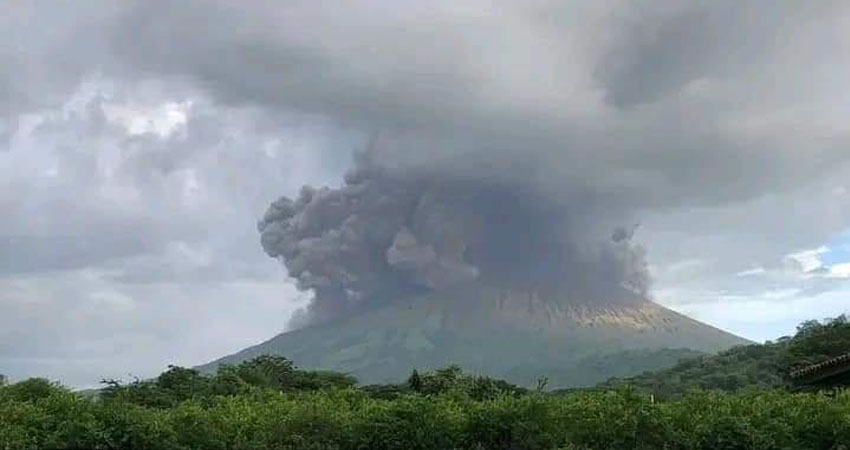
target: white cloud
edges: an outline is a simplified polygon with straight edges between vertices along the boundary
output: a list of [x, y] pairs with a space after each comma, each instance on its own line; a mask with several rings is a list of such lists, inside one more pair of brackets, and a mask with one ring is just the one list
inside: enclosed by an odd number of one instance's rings
[[187, 125], [188, 116], [191, 112], [191, 100], [181, 102], [167, 102], [162, 104], [150, 106], [118, 104], [106, 104], [102, 106], [107, 119], [124, 127], [129, 135], [133, 136], [152, 133], [164, 139]]
[[758, 342], [775, 339], [781, 336], [793, 334], [797, 325], [807, 320], [833, 317], [850, 312], [850, 289], [840, 289], [808, 297], [799, 297], [794, 290], [771, 290], [758, 294], [751, 294], [739, 296], [730, 296], [715, 292], [713, 299], [710, 293], [698, 293], [703, 300], [685, 304], [668, 304], [675, 310]]
[[753, 276], [758, 275], [762, 275], [766, 273], [766, 269], [763, 267], [753, 267], [755, 268], [745, 270], [740, 272], [736, 273], [736, 276], [743, 277]]
[[832, 265], [829, 269], [829, 275], [836, 278], [850, 279], [850, 262], [846, 263]]
[[829, 248], [825, 246], [821, 246], [814, 249], [805, 250], [789, 254], [786, 258], [798, 264], [800, 268], [803, 272], [811, 272], [825, 266], [821, 260], [821, 256], [829, 252]]
[[802, 276], [807, 277], [823, 278], [842, 279], [850, 278], [850, 261], [833, 264], [828, 264], [823, 261], [824, 257], [835, 250], [826, 246], [822, 246], [815, 249], [808, 250], [791, 254], [786, 258], [797, 263], [803, 272]]

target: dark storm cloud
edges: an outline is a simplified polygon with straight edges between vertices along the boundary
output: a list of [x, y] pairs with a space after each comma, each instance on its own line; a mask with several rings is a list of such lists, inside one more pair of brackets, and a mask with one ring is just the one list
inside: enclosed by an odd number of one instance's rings
[[[425, 165], [474, 171], [468, 176], [480, 176], [479, 167], [489, 165], [488, 175], [521, 177], [557, 194], [583, 190], [608, 193], [617, 207], [673, 206], [733, 201], [758, 195], [765, 190], [792, 186], [846, 159], [847, 131], [826, 136], [805, 126], [791, 136], [777, 123], [760, 128], [758, 121], [806, 101], [832, 103], [837, 74], [849, 74], [846, 61], [835, 61], [846, 4], [832, 1], [803, 6], [796, 2], [604, 2], [563, 5], [542, 1], [516, 3], [392, 2], [348, 1], [331, 8], [319, 4], [248, 2], [232, 8], [228, 2], [200, 1], [145, 3], [127, 15], [116, 39], [125, 56], [142, 69], [196, 78], [222, 101], [259, 103], [272, 108], [296, 108], [397, 135], [400, 142], [393, 163]], [[517, 164], [528, 172], [515, 175]]]
[[[51, 2], [49, 6], [24, 0], [9, 0], [3, 4], [3, 13], [0, 17], [0, 102], [0, 124], [5, 123], [0, 129], [0, 137], [8, 139], [18, 125], [18, 115], [42, 108], [52, 107], [65, 101], [67, 97], [86, 77], [107, 67], [111, 58], [108, 43], [104, 38], [121, 8], [116, 2], [101, 0], [86, 0], [82, 2]], [[0, 148], [5, 147], [0, 140]]]
[[[111, 37], [130, 69], [189, 78], [224, 104], [253, 104], [272, 110], [301, 110], [386, 136], [385, 143], [373, 158], [382, 169], [439, 184], [456, 179], [467, 183], [456, 192], [486, 192], [499, 198], [499, 188], [519, 193], [524, 210], [502, 205], [521, 227], [508, 226], [506, 235], [567, 236], [571, 246], [603, 242], [617, 225], [628, 224], [647, 211], [716, 208], [799, 187], [840, 168], [847, 160], [848, 131], [832, 112], [845, 106], [834, 97], [840, 75], [850, 75], [847, 60], [834, 58], [838, 49], [846, 46], [846, 3], [828, 2], [802, 6], [794, 2], [606, 2], [561, 4], [545, 1], [502, 3], [346, 2], [331, 8], [319, 4], [248, 2], [235, 7], [224, 1], [200, 0], [182, 3], [156, 2], [129, 9]], [[292, 216], [264, 221], [272, 225], [313, 218], [313, 209], [337, 208], [329, 223], [312, 224], [279, 244], [287, 251], [268, 245], [272, 231], [263, 233], [267, 252], [288, 259], [289, 270], [307, 288], [330, 290], [343, 299], [375, 296], [380, 285], [396, 287], [410, 281], [383, 277], [406, 272], [414, 285], [427, 285], [442, 264], [476, 276], [488, 272], [454, 250], [442, 255], [409, 224], [421, 200], [432, 194], [416, 182], [377, 187], [374, 198], [391, 197], [390, 213], [343, 207], [350, 192], [365, 189], [355, 182], [337, 190], [308, 191], [292, 205]], [[362, 235], [380, 216], [388, 229], [377, 237]], [[473, 215], [487, 212], [486, 198], [478, 198]], [[350, 263], [335, 249], [353, 247]], [[536, 214], [536, 204], [559, 213]], [[558, 260], [541, 264], [560, 272]], [[557, 234], [548, 232], [552, 224], [565, 224]], [[531, 250], [538, 263], [548, 256]], [[363, 243], [376, 238], [375, 247]]]
[[[174, 1], [125, 2], [107, 9], [94, 0], [75, 4], [73, 10], [41, 13], [26, 2], [14, 2], [18, 23], [42, 23], [55, 30], [37, 55], [12, 45], [6, 53], [13, 63], [24, 53], [28, 64], [10, 64], [9, 82], [23, 87], [33, 73], [62, 73], [64, 68], [82, 67], [122, 78], [172, 77], [188, 83], [230, 105], [254, 104], [274, 110], [298, 110], [356, 126], [368, 133], [378, 129], [399, 141], [389, 163], [471, 171], [468, 176], [516, 177], [556, 195], [604, 194], [616, 209], [727, 203], [804, 183], [846, 159], [847, 129], [838, 126], [834, 110], [843, 106], [834, 94], [850, 73], [846, 59], [835, 57], [846, 49], [846, 3], [695, 1], [611, 1], [562, 4], [544, 0], [524, 2], [410, 2], [345, 1], [331, 8], [318, 3], [204, 0]], [[805, 112], [808, 122], [788, 124]]]
[[[776, 2], [748, 1], [743, 2], [698, 0], [687, 2], [658, 2], [644, 1], [624, 3], [618, 13], [620, 28], [611, 31], [617, 35], [614, 44], [597, 69], [596, 75], [606, 86], [607, 98], [611, 103], [624, 108], [650, 103], [683, 89], [688, 83], [701, 78], [744, 77], [762, 63], [768, 61], [788, 46], [800, 41], [799, 33], [808, 32], [807, 25], [817, 23], [827, 14], [840, 14], [844, 6], [838, 1], [829, 1], [808, 5], [786, 0]], [[780, 73], [777, 81], [787, 77], [790, 73]], [[829, 44], [828, 36], [823, 36], [822, 45]]]

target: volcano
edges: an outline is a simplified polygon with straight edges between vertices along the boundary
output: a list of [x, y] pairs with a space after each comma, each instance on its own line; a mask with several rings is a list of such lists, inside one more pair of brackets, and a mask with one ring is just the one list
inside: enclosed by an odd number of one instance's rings
[[571, 387], [592, 385], [613, 376], [626, 376], [675, 364], [680, 358], [715, 352], [749, 342], [744, 339], [689, 318], [648, 300], [619, 305], [577, 304], [551, 294], [512, 290], [470, 283], [465, 285], [394, 301], [386, 305], [334, 320], [283, 333], [267, 341], [200, 367], [208, 372], [221, 364], [232, 364], [264, 354], [284, 355], [302, 368], [337, 370], [355, 375], [362, 383], [382, 383], [403, 381], [414, 368], [421, 370], [457, 364], [469, 371], [505, 379], [518, 384], [529, 385], [546, 376], [550, 387]]
[[295, 200], [284, 196], [273, 202], [257, 225], [264, 252], [282, 263], [298, 289], [312, 294], [311, 302], [292, 323], [295, 329], [201, 368], [206, 370], [265, 354], [285, 355], [302, 368], [348, 371], [364, 383], [399, 382], [414, 369], [433, 369], [456, 363], [466, 370], [528, 385], [545, 376], [552, 387], [589, 386], [613, 376], [625, 376], [678, 363], [678, 359], [747, 343], [742, 339], [688, 318], [650, 301], [651, 278], [644, 250], [633, 238], [637, 227], [615, 226], [630, 221], [606, 195], [567, 183], [551, 193], [537, 184], [537, 177], [515, 177], [515, 166], [503, 167], [491, 160], [469, 165], [462, 153], [454, 166], [414, 169], [403, 164], [407, 155], [402, 148], [373, 145], [360, 157], [339, 188], [304, 186]]

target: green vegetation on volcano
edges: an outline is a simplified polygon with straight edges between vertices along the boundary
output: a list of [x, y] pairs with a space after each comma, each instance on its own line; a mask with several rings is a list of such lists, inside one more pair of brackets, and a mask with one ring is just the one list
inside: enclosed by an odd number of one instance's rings
[[608, 380], [603, 386], [612, 387], [623, 385], [631, 385], [660, 396], [677, 396], [695, 389], [734, 392], [755, 388], [768, 389], [790, 387], [790, 371], [836, 357], [850, 352], [850, 321], [846, 315], [820, 322], [808, 320], [799, 326], [794, 336], [781, 338], [773, 342], [740, 346], [719, 353], [685, 360], [670, 368], [621, 379]]
[[365, 383], [396, 383], [404, 380], [412, 369], [429, 370], [456, 364], [467, 370], [503, 379], [521, 385], [533, 385], [540, 376], [548, 377], [551, 388], [592, 386], [614, 376], [623, 377], [672, 366], [681, 360], [750, 343], [744, 339], [689, 318], [650, 301], [639, 301], [629, 304], [576, 304], [565, 294], [552, 293], [548, 298], [536, 292], [514, 291], [475, 283], [394, 302], [383, 307], [360, 312], [344, 318], [280, 334], [265, 342], [200, 367], [201, 372], [214, 373], [219, 364], [235, 364], [265, 354], [286, 356], [303, 368], [349, 372]]

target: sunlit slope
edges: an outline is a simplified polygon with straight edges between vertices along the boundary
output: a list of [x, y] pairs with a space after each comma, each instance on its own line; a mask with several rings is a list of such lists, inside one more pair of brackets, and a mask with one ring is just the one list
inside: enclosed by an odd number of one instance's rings
[[209, 370], [222, 363], [234, 363], [262, 354], [280, 354], [293, 360], [301, 367], [339, 370], [354, 374], [364, 383], [393, 382], [403, 380], [413, 368], [433, 368], [455, 363], [467, 369], [524, 384], [532, 383], [540, 377], [547, 377], [552, 387], [591, 385], [613, 376], [623, 376], [674, 365], [681, 358], [694, 356], [700, 352], [714, 352], [748, 342], [743, 339], [694, 320], [648, 301], [626, 305], [587, 306], [550, 298], [542, 299], [536, 294], [473, 285], [395, 302], [387, 306], [332, 322], [288, 332], [202, 367]]

